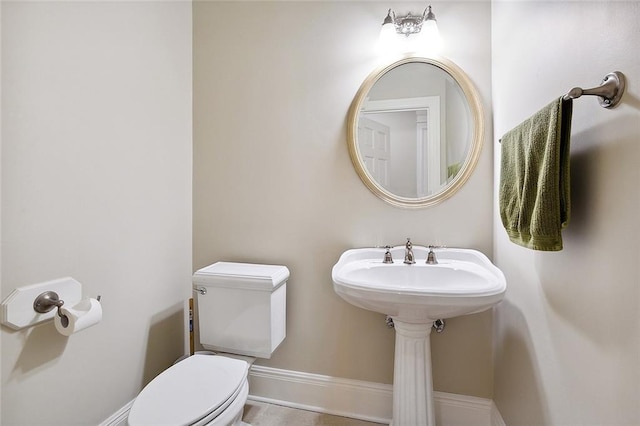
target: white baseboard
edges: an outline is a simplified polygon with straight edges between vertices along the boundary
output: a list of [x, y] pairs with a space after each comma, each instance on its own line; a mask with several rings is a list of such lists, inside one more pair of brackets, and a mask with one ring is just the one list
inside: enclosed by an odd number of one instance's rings
[[[250, 391], [249, 399], [294, 408], [388, 424], [391, 420], [392, 406], [392, 389], [391, 385], [319, 375], [254, 365], [249, 373]], [[436, 415], [436, 421], [439, 426], [506, 426], [493, 401], [488, 399], [435, 391], [434, 396]], [[128, 414], [134, 400], [132, 400], [98, 426], [126, 426]]]
[[[249, 375], [250, 387], [249, 399], [329, 414], [388, 424], [392, 416], [392, 386], [388, 385], [278, 369], [254, 365]], [[435, 391], [434, 396], [436, 421], [439, 426], [455, 425], [460, 426], [506, 426], [492, 400], [488, 399]]]
[[110, 417], [98, 425], [100, 426], [127, 426], [127, 420], [129, 412], [133, 403], [135, 399], [129, 402], [115, 413], [110, 416]]
[[493, 403], [492, 402], [491, 415], [491, 421], [492, 421], [491, 425], [494, 426], [506, 426], [506, 424], [498, 410], [497, 406]]
[[272, 403], [289, 407], [383, 423], [389, 423], [391, 416], [391, 385], [345, 379], [254, 365], [249, 374], [249, 399]]

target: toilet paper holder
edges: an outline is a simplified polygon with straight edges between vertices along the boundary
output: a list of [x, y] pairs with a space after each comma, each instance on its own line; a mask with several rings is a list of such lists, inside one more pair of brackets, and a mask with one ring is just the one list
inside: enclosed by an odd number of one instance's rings
[[60, 309], [64, 304], [64, 301], [60, 299], [57, 293], [53, 291], [46, 291], [37, 296], [37, 297], [34, 301], [33, 306], [34, 310], [39, 313], [48, 313], [53, 309], [57, 307], [58, 311], [57, 312], [59, 316], [62, 316]]
[[[69, 319], [62, 313], [61, 309], [64, 304], [64, 301], [60, 299], [58, 294], [53, 291], [45, 291], [36, 297], [33, 304], [33, 308], [36, 312], [44, 314], [49, 312], [55, 308], [57, 308], [57, 315], [61, 318], [62, 326], [67, 327]], [[102, 296], [98, 295], [96, 300], [100, 301], [101, 297]]]

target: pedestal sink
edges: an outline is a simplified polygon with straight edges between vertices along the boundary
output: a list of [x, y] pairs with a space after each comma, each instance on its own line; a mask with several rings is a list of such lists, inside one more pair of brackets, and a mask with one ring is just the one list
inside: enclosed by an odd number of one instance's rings
[[428, 248], [413, 245], [413, 253], [416, 263], [410, 265], [403, 263], [406, 247], [400, 246], [389, 249], [394, 263], [384, 263], [386, 248], [351, 249], [344, 252], [332, 270], [332, 276], [335, 292], [345, 300], [358, 307], [389, 315], [393, 319], [396, 333], [393, 391], [393, 415], [392, 426], [420, 425], [435, 426], [431, 366], [430, 337], [433, 321], [482, 311], [490, 308], [502, 300], [507, 285], [503, 273], [482, 253], [472, 249], [448, 248], [435, 250], [437, 264], [426, 264]]

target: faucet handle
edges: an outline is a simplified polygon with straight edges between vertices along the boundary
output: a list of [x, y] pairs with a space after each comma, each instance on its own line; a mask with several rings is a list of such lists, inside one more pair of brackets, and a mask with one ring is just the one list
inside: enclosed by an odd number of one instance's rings
[[428, 251], [426, 263], [431, 265], [438, 264], [435, 253], [433, 250], [435, 248], [446, 248], [446, 246], [441, 246], [430, 245], [428, 246], [429, 250], [429, 253]]
[[412, 244], [409, 237], [408, 236], [405, 246], [407, 249], [411, 249], [412, 248]]
[[382, 247], [386, 249], [386, 251], [384, 255], [383, 263], [387, 264], [391, 264], [393, 263], [393, 259], [391, 254], [390, 252], [390, 248], [392, 248], [388, 245], [384, 247]]

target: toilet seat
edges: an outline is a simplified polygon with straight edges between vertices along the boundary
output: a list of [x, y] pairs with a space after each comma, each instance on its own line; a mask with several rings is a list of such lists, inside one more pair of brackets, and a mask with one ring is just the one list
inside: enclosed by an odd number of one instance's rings
[[130, 426], [147, 425], [197, 426], [207, 424], [223, 412], [236, 398], [246, 386], [249, 364], [245, 361], [221, 356], [196, 354], [174, 365], [160, 374], [145, 387], [136, 399], [130, 411], [128, 421]]

